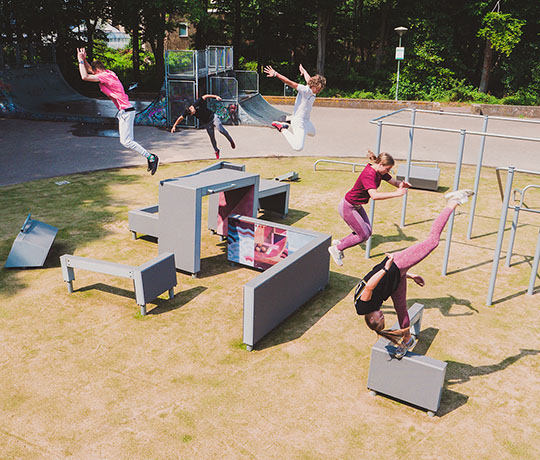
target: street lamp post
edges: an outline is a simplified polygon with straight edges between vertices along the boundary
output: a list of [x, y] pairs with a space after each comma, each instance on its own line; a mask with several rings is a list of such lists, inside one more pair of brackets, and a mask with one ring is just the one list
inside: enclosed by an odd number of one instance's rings
[[401, 45], [402, 36], [408, 29], [402, 26], [400, 26], [393, 29], [398, 33], [399, 37], [399, 45], [396, 49], [397, 71], [397, 80], [396, 85], [395, 100], [398, 101], [399, 78], [400, 72], [400, 61], [404, 59], [404, 49]]

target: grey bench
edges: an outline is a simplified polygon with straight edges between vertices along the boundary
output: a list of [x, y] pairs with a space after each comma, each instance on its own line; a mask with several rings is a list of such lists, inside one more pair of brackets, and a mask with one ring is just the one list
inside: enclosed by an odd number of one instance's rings
[[134, 284], [135, 295], [137, 304], [141, 306], [141, 315], [146, 315], [146, 303], [150, 302], [167, 290], [171, 300], [174, 296], [174, 288], [177, 284], [174, 256], [172, 253], [165, 253], [139, 266], [133, 266], [66, 254], [60, 257], [63, 277], [68, 286], [68, 292], [73, 293], [73, 283], [75, 279], [74, 268], [132, 279]]
[[[379, 338], [372, 348], [367, 387], [375, 396], [378, 392], [426, 409], [429, 416], [434, 416], [439, 408], [446, 371], [447, 363], [422, 355], [410, 352], [400, 359], [393, 358], [396, 346], [385, 338]], [[416, 302], [409, 310], [412, 334], [419, 335], [424, 306]], [[397, 323], [392, 329], [400, 328]]]
[[[424, 189], [436, 191], [437, 190], [440, 176], [440, 169], [437, 163], [425, 162], [426, 163], [418, 162], [411, 162], [409, 178], [409, 182], [413, 188]], [[397, 180], [405, 180], [407, 171], [407, 164], [399, 164], [396, 176]], [[421, 166], [420, 164], [431, 165], [429, 166]]]

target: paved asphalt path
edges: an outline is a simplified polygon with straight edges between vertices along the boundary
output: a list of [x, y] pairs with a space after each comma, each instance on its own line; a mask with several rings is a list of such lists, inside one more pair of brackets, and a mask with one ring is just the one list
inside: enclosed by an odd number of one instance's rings
[[[80, 172], [131, 166], [142, 166], [146, 163], [141, 156], [122, 147], [117, 137], [89, 136], [74, 135], [75, 123], [0, 119], [0, 186]], [[307, 156], [317, 158], [352, 157], [354, 161], [363, 162], [368, 149], [376, 149], [377, 127], [369, 121], [388, 112], [361, 109], [314, 107], [311, 118], [317, 130], [317, 136], [307, 138], [304, 150], [300, 152], [293, 151], [282, 135], [272, 128], [248, 126], [227, 126], [238, 147], [233, 151], [225, 138], [216, 132], [222, 159], [282, 156]], [[154, 127], [135, 127], [135, 139], [148, 150], [158, 155], [162, 163], [215, 158], [205, 130], [184, 129], [174, 134]], [[487, 138], [483, 164], [487, 166], [510, 166], [540, 172], [540, 142]], [[455, 163], [460, 144], [459, 133], [436, 132], [416, 129], [414, 135], [413, 160]], [[483, 117], [469, 118], [417, 113], [416, 125], [482, 131]], [[397, 159], [406, 159], [409, 143], [409, 129], [384, 126], [382, 140], [382, 150], [390, 153]], [[509, 135], [540, 138], [539, 124], [489, 120], [489, 132]], [[480, 136], [466, 136], [464, 164], [476, 164], [480, 145]], [[397, 123], [410, 123], [411, 112], [404, 112], [393, 116], [388, 120]], [[282, 111], [290, 112], [293, 106], [279, 106]]]

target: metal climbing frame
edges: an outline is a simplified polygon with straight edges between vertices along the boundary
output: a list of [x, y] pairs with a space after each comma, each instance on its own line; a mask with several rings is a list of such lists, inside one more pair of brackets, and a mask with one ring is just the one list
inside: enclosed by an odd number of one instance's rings
[[[492, 137], [525, 141], [540, 142], [540, 138], [508, 135], [487, 132], [488, 120], [495, 120], [522, 123], [540, 124], [540, 120], [534, 120], [503, 117], [466, 114], [461, 113], [423, 110], [412, 108], [404, 108], [373, 119], [369, 122], [377, 125], [376, 155], [381, 152], [382, 132], [383, 125], [404, 128], [409, 128], [409, 146], [407, 158], [407, 171], [405, 180], [409, 180], [412, 157], [414, 133], [416, 129], [460, 134], [460, 143], [456, 160], [453, 189], [458, 191], [466, 137], [468, 135], [482, 137], [478, 159], [474, 187], [475, 194], [472, 199], [467, 238], [470, 240], [477, 198], [486, 137]], [[470, 131], [466, 129], [457, 129], [418, 125], [416, 123], [416, 113], [428, 113], [434, 115], [484, 119], [482, 131]], [[448, 225], [444, 259], [441, 274], [446, 277], [452, 236], [454, 217], [452, 212]], [[401, 112], [411, 112], [411, 120], [409, 124], [392, 122], [387, 119]], [[407, 201], [407, 193], [403, 196], [401, 221], [400, 225], [405, 227], [405, 220]], [[373, 227], [375, 203], [370, 200], [370, 220]], [[366, 242], [366, 258], [370, 258], [371, 238]]]
[[[167, 118], [169, 126], [185, 109], [186, 105], [202, 94], [207, 93], [210, 87], [210, 79], [233, 70], [233, 48], [229, 46], [208, 45], [205, 50], [167, 50], [165, 54], [165, 89], [167, 97]], [[189, 117], [181, 124], [191, 127], [198, 127], [198, 121], [193, 117]]]
[[[496, 168], [498, 174], [500, 170], [507, 170], [507, 176], [500, 219], [496, 245], [493, 259], [492, 268], [488, 291], [487, 301], [487, 305], [492, 305], [493, 297], [503, 240], [510, 199], [513, 184], [514, 176], [516, 172], [536, 175], [540, 176], [540, 172], [517, 169], [512, 166], [505, 168]], [[509, 251], [507, 255], [506, 265], [509, 266], [517, 225], [519, 211], [525, 211], [529, 212], [540, 213], [540, 211], [523, 207], [523, 199], [526, 189], [533, 186], [526, 186], [521, 192], [522, 197], [519, 206], [514, 206], [515, 213], [512, 225], [509, 247]], [[532, 293], [532, 289], [528, 290]], [[499, 185], [500, 180], [498, 175]]]

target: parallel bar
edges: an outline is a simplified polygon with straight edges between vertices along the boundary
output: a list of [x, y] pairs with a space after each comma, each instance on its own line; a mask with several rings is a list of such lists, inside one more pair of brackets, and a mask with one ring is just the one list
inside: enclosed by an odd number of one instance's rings
[[[483, 156], [485, 148], [486, 137], [482, 136], [481, 142], [477, 164], [474, 187], [474, 194], [472, 198], [467, 236], [467, 239], [471, 239], [472, 235], [472, 230], [474, 219], [474, 217], [478, 195], [479, 186], [481, 171], [483, 160]], [[489, 117], [485, 115], [484, 121], [483, 128], [482, 132], [487, 132], [487, 129]]]
[[[377, 129], [376, 152], [377, 157], [380, 154], [382, 137], [382, 130], [383, 124], [380, 120], [377, 124], [378, 125]], [[370, 202], [370, 221], [373, 233], [374, 221], [375, 203], [373, 199]], [[366, 242], [366, 247], [365, 256], [368, 260], [370, 257], [370, 255], [372, 238], [371, 235]]]
[[527, 293], [529, 295], [533, 295], [535, 281], [537, 276], [540, 259], [540, 230], [539, 232], [534, 259], [531, 270], [531, 273], [529, 285]]
[[[455, 210], [451, 215], [447, 224], [448, 228], [445, 248], [445, 252], [442, 270], [441, 272], [442, 276], [446, 276], [447, 272], [447, 268], [450, 251], [453, 228], [454, 219], [455, 215]], [[460, 175], [462, 164], [464, 150], [466, 131], [461, 129], [461, 140], [457, 158], [456, 163], [456, 170], [455, 174], [454, 179], [453, 191], [457, 191], [459, 188]]]
[[[406, 182], [409, 182], [410, 178], [410, 171], [412, 159], [413, 142], [414, 134], [414, 128], [410, 128], [409, 133], [409, 146], [407, 158], [407, 163], [405, 179]], [[401, 221], [400, 226], [403, 228], [405, 225], [406, 210], [407, 206], [407, 201], [408, 193], [404, 193], [402, 201], [402, 206]], [[416, 113], [416, 109], [412, 109], [412, 113], [411, 123], [414, 127], [415, 123]]]
[[500, 219], [497, 240], [496, 247], [494, 253], [491, 276], [490, 278], [489, 285], [488, 294], [486, 302], [487, 306], [492, 305], [493, 297], [497, 274], [500, 255], [504, 236], [504, 232], [508, 210], [508, 206], [510, 198], [512, 187], [515, 169], [514, 167], [510, 166], [507, 171], [507, 179]]

